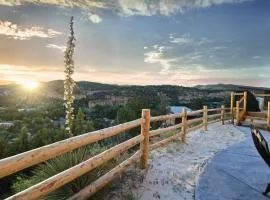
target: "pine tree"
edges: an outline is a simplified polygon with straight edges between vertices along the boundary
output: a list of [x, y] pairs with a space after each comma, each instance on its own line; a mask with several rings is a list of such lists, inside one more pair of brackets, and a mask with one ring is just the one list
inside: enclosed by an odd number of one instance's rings
[[64, 93], [64, 97], [66, 112], [66, 133], [69, 138], [73, 135], [71, 129], [71, 128], [73, 124], [74, 117], [73, 110], [74, 112], [73, 104], [74, 100], [73, 91], [75, 85], [75, 81], [73, 80], [72, 76], [74, 72], [74, 62], [73, 58], [75, 46], [75, 39], [73, 27], [74, 22], [73, 21], [73, 15], [70, 20], [70, 35], [68, 39], [67, 46], [65, 53], [65, 74], [64, 89], [65, 89]]
[[5, 139], [0, 138], [0, 159], [4, 157], [4, 154], [6, 146], [7, 146], [5, 141], [3, 140]]
[[29, 148], [28, 134], [28, 130], [24, 125], [21, 129], [21, 131], [19, 137], [19, 146], [20, 152], [23, 152], [28, 150]]
[[82, 109], [80, 108], [78, 111], [77, 116], [76, 114], [76, 119], [73, 121], [75, 122], [73, 127], [73, 131], [74, 135], [78, 135], [86, 133], [86, 132], [93, 131], [94, 129], [92, 121], [89, 121], [85, 119], [85, 115]]

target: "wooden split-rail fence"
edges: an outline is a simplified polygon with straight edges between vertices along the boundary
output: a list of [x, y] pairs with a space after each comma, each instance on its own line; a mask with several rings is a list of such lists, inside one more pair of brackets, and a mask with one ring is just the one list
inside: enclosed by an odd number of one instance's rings
[[[7, 198], [10, 200], [19, 199], [24, 200], [39, 199], [58, 189], [62, 186], [89, 172], [137, 145], [139, 145], [138, 150], [130, 157], [118, 165], [70, 198], [72, 200], [83, 199], [87, 199], [106, 185], [132, 164], [139, 161], [142, 169], [147, 168], [149, 152], [150, 151], [175, 140], [180, 140], [186, 143], [186, 135], [190, 132], [197, 129], [202, 128], [206, 131], [209, 123], [221, 121], [224, 125], [224, 120], [231, 116], [230, 112], [230, 108], [223, 107], [215, 109], [208, 109], [206, 105], [200, 110], [187, 112], [185, 108], [181, 114], [173, 114], [151, 117], [149, 108], [142, 110], [142, 117], [139, 119], [100, 130], [87, 133], [60, 141], [10, 157], [0, 160], [0, 179], [24, 169], [35, 165], [78, 148], [87, 145], [94, 143], [127, 131], [136, 127], [141, 127], [141, 133], [138, 135], [124, 142], [112, 147], [97, 155], [86, 160], [79, 164], [57, 174], [27, 189]], [[168, 127], [151, 130], [151, 123], [159, 122], [169, 120], [174, 120], [181, 119], [179, 123]], [[151, 138], [172, 131], [176, 131], [173, 135], [155, 143], [151, 144]]]

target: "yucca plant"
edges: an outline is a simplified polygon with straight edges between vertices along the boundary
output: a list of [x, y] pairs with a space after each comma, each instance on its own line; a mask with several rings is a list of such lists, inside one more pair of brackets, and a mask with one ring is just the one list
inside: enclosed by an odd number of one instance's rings
[[66, 132], [68, 137], [70, 137], [73, 135], [71, 129], [71, 128], [73, 124], [74, 117], [73, 110], [74, 112], [73, 104], [74, 100], [73, 91], [75, 85], [75, 81], [73, 80], [72, 76], [74, 72], [74, 62], [73, 58], [75, 47], [75, 39], [73, 25], [74, 24], [73, 20], [73, 16], [72, 15], [70, 22], [70, 35], [68, 39], [67, 46], [65, 53], [65, 71], [64, 92], [64, 97], [66, 112]]
[[[29, 176], [21, 175], [17, 176], [12, 188], [15, 193], [19, 192], [32, 186], [55, 175], [84, 161], [95, 155], [99, 154], [106, 149], [98, 144], [93, 144], [95, 145], [91, 145], [77, 149], [48, 161], [40, 165], [32, 171], [33, 176]], [[68, 184], [67, 184], [54, 192], [43, 198], [48, 200], [55, 199], [62, 200], [67, 198], [73, 195], [88, 185], [95, 180], [111, 167], [111, 165], [114, 165], [114, 161], [112, 161], [91, 172], [80, 177]]]

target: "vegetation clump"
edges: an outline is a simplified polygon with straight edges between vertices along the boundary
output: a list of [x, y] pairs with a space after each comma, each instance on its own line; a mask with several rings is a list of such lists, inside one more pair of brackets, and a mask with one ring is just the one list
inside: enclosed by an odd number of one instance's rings
[[[77, 165], [93, 156], [98, 154], [106, 150], [105, 148], [96, 143], [96, 144], [86, 146], [63, 155], [53, 159], [45, 162], [45, 163], [38, 166], [31, 172], [32, 176], [22, 175], [17, 176], [12, 186], [13, 191], [16, 193], [22, 191], [55, 175], [76, 165]], [[88, 173], [65, 185], [59, 189], [52, 193], [42, 199], [66, 199], [70, 197], [88, 185], [99, 177], [99, 175], [103, 173], [109, 165], [108, 164], [101, 167], [90, 173]]]

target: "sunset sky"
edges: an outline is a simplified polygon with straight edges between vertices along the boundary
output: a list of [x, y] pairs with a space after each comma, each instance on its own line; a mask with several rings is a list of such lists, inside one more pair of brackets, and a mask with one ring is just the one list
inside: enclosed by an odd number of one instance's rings
[[91, 1], [81, 0], [76, 1], [60, 0], [0, 0], [0, 83], [30, 81], [48, 81], [64, 78], [64, 71], [63, 56], [68, 34], [68, 24], [70, 16], [75, 16], [76, 47], [75, 52], [75, 72], [74, 77], [76, 81], [83, 80], [106, 83], [143, 85], [148, 84], [169, 84], [190, 86], [200, 84], [228, 83], [270, 87], [270, 0], [95, 0]]

